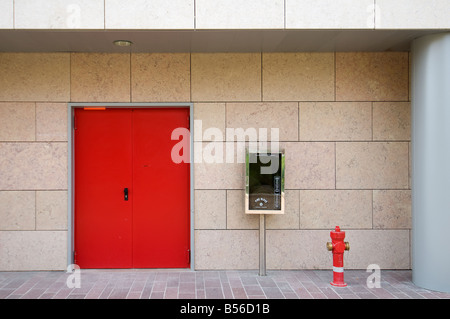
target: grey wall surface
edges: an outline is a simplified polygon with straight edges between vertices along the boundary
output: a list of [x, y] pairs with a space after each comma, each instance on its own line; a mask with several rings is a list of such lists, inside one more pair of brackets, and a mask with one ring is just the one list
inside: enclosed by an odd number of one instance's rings
[[450, 292], [450, 249], [448, 245], [450, 226], [450, 33], [425, 36], [414, 41], [412, 52], [412, 76], [411, 80], [412, 118], [412, 256], [413, 281], [415, 284], [424, 288], [440, 291]]

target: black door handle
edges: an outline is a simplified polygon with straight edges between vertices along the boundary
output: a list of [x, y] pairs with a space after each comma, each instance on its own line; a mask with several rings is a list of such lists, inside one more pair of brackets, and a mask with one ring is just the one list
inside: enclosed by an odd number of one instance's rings
[[128, 188], [124, 188], [124, 200], [127, 201], [128, 201]]

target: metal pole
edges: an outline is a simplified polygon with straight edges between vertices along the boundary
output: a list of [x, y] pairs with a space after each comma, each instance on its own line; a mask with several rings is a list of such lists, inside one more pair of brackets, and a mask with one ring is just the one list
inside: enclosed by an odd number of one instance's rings
[[260, 214], [260, 218], [259, 237], [259, 255], [260, 259], [259, 264], [260, 269], [259, 270], [259, 275], [262, 276], [266, 276], [266, 265], [265, 244], [265, 214]]

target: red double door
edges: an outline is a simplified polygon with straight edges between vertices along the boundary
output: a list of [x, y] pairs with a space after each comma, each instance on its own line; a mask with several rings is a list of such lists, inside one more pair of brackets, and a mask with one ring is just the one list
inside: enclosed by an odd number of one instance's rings
[[107, 109], [101, 110], [76, 109], [74, 142], [75, 148], [75, 204], [74, 235], [75, 263], [82, 268], [187, 268], [190, 264], [190, 173], [189, 163], [176, 163], [171, 159], [172, 147], [181, 141], [171, 139], [172, 130], [180, 127], [189, 128], [189, 109], [179, 108], [135, 109]]

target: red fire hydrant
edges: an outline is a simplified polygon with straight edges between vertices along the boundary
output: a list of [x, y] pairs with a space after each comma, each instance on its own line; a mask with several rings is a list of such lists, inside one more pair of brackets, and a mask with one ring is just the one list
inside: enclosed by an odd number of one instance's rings
[[350, 249], [349, 243], [344, 241], [345, 236], [345, 232], [340, 230], [340, 226], [336, 226], [334, 231], [330, 231], [330, 236], [333, 242], [327, 242], [327, 249], [333, 253], [333, 280], [330, 284], [337, 287], [345, 287], [348, 285], [344, 281], [344, 270], [343, 257], [344, 251]]

